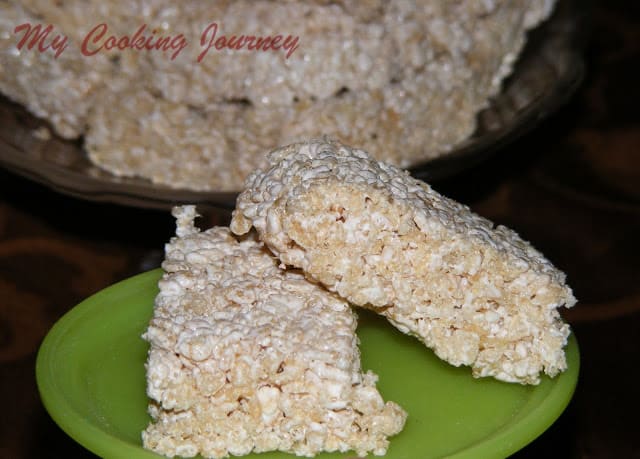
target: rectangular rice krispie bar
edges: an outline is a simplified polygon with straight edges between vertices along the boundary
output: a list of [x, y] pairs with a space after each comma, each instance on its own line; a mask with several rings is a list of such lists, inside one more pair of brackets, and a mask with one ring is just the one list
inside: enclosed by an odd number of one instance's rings
[[279, 270], [277, 260], [251, 235], [238, 240], [227, 228], [218, 227], [201, 232], [192, 224], [196, 214], [193, 205], [173, 209], [178, 220], [177, 235], [166, 247], [163, 276], [152, 319], [144, 337], [151, 344], [147, 365], [147, 392], [152, 401], [149, 408], [153, 421], [143, 433], [143, 446], [161, 454], [215, 458], [274, 450], [310, 456], [323, 451], [354, 451], [361, 456], [369, 452], [379, 455], [386, 453], [389, 437], [403, 429], [406, 413], [393, 402], [384, 402], [375, 385], [377, 376], [370, 372], [361, 373], [355, 317], [347, 302], [306, 279], [300, 272]]
[[565, 282], [565, 275], [513, 231], [474, 214], [466, 207], [438, 194], [428, 185], [415, 179], [396, 167], [374, 160], [365, 152], [332, 141], [313, 141], [286, 146], [269, 155], [270, 166], [249, 176], [233, 215], [231, 230], [240, 236], [255, 226], [261, 238], [284, 264], [302, 269], [307, 275], [354, 304], [374, 310], [385, 316], [400, 330], [418, 337], [441, 358], [454, 365], [470, 365], [475, 376], [491, 376], [504, 381], [538, 384], [542, 371], [552, 377], [566, 368], [564, 349], [571, 329], [560, 318], [557, 307], [572, 307], [576, 300]]

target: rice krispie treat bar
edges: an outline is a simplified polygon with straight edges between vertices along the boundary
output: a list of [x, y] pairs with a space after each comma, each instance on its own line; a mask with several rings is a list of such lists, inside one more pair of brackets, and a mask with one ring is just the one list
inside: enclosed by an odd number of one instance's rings
[[152, 401], [149, 410], [154, 420], [143, 433], [144, 446], [160, 454], [215, 458], [273, 450], [279, 450], [309, 456], [324, 451], [355, 451], [360, 455], [386, 453], [389, 437], [401, 431], [406, 417], [405, 412], [393, 402], [384, 402], [375, 386], [377, 378], [372, 372], [361, 372], [356, 334], [356, 317], [346, 302], [319, 286], [308, 282], [300, 272], [280, 270], [276, 259], [252, 235], [239, 240], [226, 228], [218, 227], [201, 232], [193, 226], [195, 211], [193, 205], [173, 209], [178, 221], [177, 234], [166, 247], [165, 273], [160, 283], [152, 320], [144, 336], [151, 344], [147, 365], [147, 392]]
[[238, 198], [230, 229], [241, 236], [255, 226], [260, 237], [284, 264], [302, 269], [307, 275], [354, 304], [374, 310], [385, 316], [400, 330], [418, 337], [441, 358], [454, 365], [470, 365], [476, 377], [491, 376], [504, 381], [538, 384], [542, 371], [552, 377], [566, 368], [564, 350], [570, 330], [560, 317], [556, 308], [573, 306], [576, 301], [561, 272], [512, 230], [494, 224], [470, 211], [467, 207], [444, 197], [398, 168], [372, 159], [366, 152], [328, 141], [312, 141], [288, 146], [274, 151], [269, 156], [270, 167], [252, 173], [247, 180], [245, 189]]

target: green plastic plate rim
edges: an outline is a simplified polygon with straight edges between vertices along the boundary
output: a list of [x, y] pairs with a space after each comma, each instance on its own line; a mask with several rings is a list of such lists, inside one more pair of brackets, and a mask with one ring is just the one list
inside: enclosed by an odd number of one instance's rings
[[[146, 303], [144, 316], [137, 319], [146, 321], [151, 316], [153, 300], [157, 292], [157, 282], [163, 273], [159, 268], [135, 276], [113, 285], [86, 299], [68, 312], [54, 325], [41, 344], [36, 361], [36, 378], [42, 402], [54, 421], [73, 439], [97, 455], [107, 458], [155, 458], [162, 457], [107, 431], [103, 427], [87, 419], [79, 402], [68, 394], [60, 368], [60, 362], [73, 365], [64, 350], [75, 330], [107, 304], [130, 301], [133, 294]], [[580, 361], [579, 349], [575, 335], [571, 334], [566, 351], [569, 370], [552, 381], [547, 381], [544, 390], [534, 388], [531, 396], [512, 420], [475, 443], [463, 445], [458, 451], [453, 447], [445, 457], [456, 459], [504, 458], [518, 451], [543, 433], [562, 413], [570, 402], [578, 380]], [[268, 453], [253, 456], [258, 457], [295, 457], [284, 453]], [[393, 455], [393, 437], [388, 455]], [[411, 406], [404, 406], [408, 412], [411, 420]], [[92, 413], [99, 417], [101, 413]]]

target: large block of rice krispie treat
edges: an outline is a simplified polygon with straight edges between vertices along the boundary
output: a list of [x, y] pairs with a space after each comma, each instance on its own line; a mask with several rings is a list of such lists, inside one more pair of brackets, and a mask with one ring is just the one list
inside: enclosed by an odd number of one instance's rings
[[269, 154], [270, 167], [253, 173], [246, 181], [246, 189], [239, 196], [231, 225], [232, 232], [243, 234], [255, 226], [260, 237], [285, 264], [302, 269], [307, 275], [354, 304], [372, 309], [387, 317], [399, 330], [417, 336], [440, 357], [454, 365], [471, 365], [475, 377], [491, 376], [504, 381], [537, 384], [542, 372], [552, 376], [567, 368], [563, 349], [571, 329], [560, 318], [557, 307], [574, 305], [575, 299], [563, 275], [539, 252], [508, 228], [494, 225], [462, 205], [438, 194], [429, 185], [414, 179], [400, 169], [372, 159], [366, 152], [328, 141], [314, 141], [284, 147]]
[[[525, 40], [527, 31], [547, 17], [553, 5], [553, 0], [502, 0], [482, 2], [476, 0], [358, 1], [292, 0], [285, 2], [247, 0], [216, 2], [192, 0], [177, 5], [170, 3], [155, 8], [149, 23], [162, 25], [165, 34], [183, 33], [191, 44], [173, 60], [164, 53], [152, 52], [140, 64], [141, 79], [158, 103], [148, 110], [128, 110], [127, 118], [150, 125], [173, 109], [197, 110], [205, 121], [214, 124], [215, 140], [179, 123], [173, 130], [140, 129], [133, 135], [116, 137], [100, 126], [123, 124], [116, 106], [99, 107], [89, 121], [87, 149], [93, 162], [118, 175], [140, 176], [171, 187], [233, 191], [240, 190], [246, 172], [262, 166], [268, 148], [328, 134], [348, 144], [362, 145], [376, 158], [405, 168], [445, 154], [473, 133], [477, 114], [500, 89], [503, 79], [509, 74]], [[217, 38], [253, 34], [298, 38], [295, 51], [262, 52], [212, 49], [203, 55], [212, 33], [208, 28], [215, 20]], [[172, 148], [174, 130], [190, 145], [186, 148]], [[125, 99], [129, 95], [109, 94], [107, 98]], [[199, 46], [205, 30], [209, 30], [204, 46]], [[233, 120], [223, 115], [230, 111], [238, 115]], [[217, 132], [221, 129], [225, 140], [218, 142]]]
[[361, 455], [368, 453], [385, 454], [389, 437], [401, 431], [406, 417], [405, 412], [393, 402], [384, 402], [375, 386], [377, 377], [371, 372], [361, 373], [356, 334], [356, 317], [346, 302], [318, 285], [309, 282], [298, 272], [280, 270], [272, 254], [251, 236], [239, 240], [226, 228], [219, 227], [200, 232], [193, 225], [195, 210], [193, 205], [174, 209], [178, 222], [177, 236], [166, 246], [165, 273], [160, 283], [152, 320], [144, 336], [151, 344], [147, 365], [147, 389], [153, 421], [143, 433], [144, 447], [165, 455], [220, 457], [275, 450], [310, 456], [322, 451], [354, 450]]
[[[0, 91], [50, 122], [57, 133], [68, 138], [84, 137], [91, 162], [117, 175], [138, 176], [166, 186], [202, 190], [239, 191], [247, 172], [263, 165], [264, 153], [272, 147], [326, 134], [367, 149], [374, 157], [405, 168], [446, 154], [474, 132], [477, 114], [497, 94], [525, 42], [527, 32], [548, 16], [555, 0], [421, 0], [416, 2], [371, 0], [295, 0], [175, 1], [165, 0], [67, 0], [58, 3], [45, 0], [0, 0]], [[92, 28], [103, 22], [109, 25], [106, 35], [87, 47], [93, 51], [105, 44], [106, 36], [133, 37], [143, 24], [142, 38], [182, 37], [186, 45], [180, 50], [102, 49], [93, 56], [83, 56], [79, 49]], [[15, 49], [19, 38], [12, 30], [22, 22], [53, 24], [56, 32], [69, 36], [68, 48], [56, 59], [52, 53]], [[215, 38], [225, 40], [248, 36], [289, 38], [289, 50], [265, 51], [213, 48], [201, 55], [210, 43], [213, 22], [217, 25]], [[178, 111], [181, 122], [167, 127], [166, 120]], [[122, 110], [112, 102], [136, 98]], [[151, 94], [154, 104], [137, 103]], [[214, 125], [212, 138], [201, 126]]]

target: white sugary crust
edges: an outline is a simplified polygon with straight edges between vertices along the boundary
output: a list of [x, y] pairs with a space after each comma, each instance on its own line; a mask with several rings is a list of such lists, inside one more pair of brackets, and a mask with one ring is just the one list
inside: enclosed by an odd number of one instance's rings
[[494, 225], [462, 205], [440, 195], [428, 186], [395, 167], [374, 160], [363, 151], [350, 148], [336, 142], [316, 141], [288, 146], [270, 153], [270, 168], [252, 173], [238, 199], [230, 228], [237, 234], [243, 234], [255, 226], [260, 237], [285, 264], [300, 268], [309, 276], [354, 304], [378, 311], [404, 332], [417, 336], [440, 357], [455, 365], [471, 365], [474, 376], [491, 376], [505, 381], [538, 384], [541, 371], [553, 376], [566, 368], [564, 350], [571, 329], [560, 318], [557, 307], [571, 307], [575, 300], [563, 274], [529, 244], [508, 228]]
[[281, 270], [272, 254], [251, 236], [239, 240], [226, 228], [219, 227], [200, 232], [193, 225], [195, 210], [192, 205], [173, 209], [178, 221], [177, 236], [166, 246], [165, 273], [159, 284], [160, 292], [156, 299], [153, 317], [144, 336], [151, 344], [147, 366], [147, 392], [152, 401], [149, 411], [154, 420], [142, 434], [145, 447], [165, 455], [201, 456], [215, 458], [265, 451], [278, 450], [309, 456], [324, 451], [355, 451], [361, 455], [371, 452], [384, 455], [388, 445], [388, 437], [402, 430], [406, 414], [397, 404], [383, 401], [375, 386], [377, 375], [361, 372], [356, 333], [356, 316], [346, 302], [319, 286], [309, 282], [300, 273]]
[[[50, 53], [24, 52], [18, 57], [7, 51], [15, 44], [13, 13], [24, 10], [18, 1], [0, 0], [7, 7], [9, 21], [0, 20], [0, 33], [5, 49], [0, 57], [0, 89], [38, 115], [50, 119], [57, 131], [68, 138], [88, 133], [87, 149], [93, 162], [118, 175], [139, 176], [173, 187], [233, 191], [240, 189], [247, 172], [263, 165], [265, 152], [277, 146], [326, 134], [368, 150], [374, 157], [405, 167], [445, 154], [475, 130], [475, 116], [499, 90], [525, 42], [526, 31], [549, 15], [553, 0], [476, 0], [366, 1], [290, 0], [280, 2], [261, 0], [171, 2], [167, 0], [123, 1], [68, 0], [61, 4], [40, 0], [22, 2], [31, 10], [30, 21], [52, 22], [74, 42], [57, 61]], [[91, 27], [103, 20], [109, 24], [109, 33], [131, 36], [144, 23], [164, 37], [184, 34], [189, 45], [172, 61], [170, 52], [127, 50], [86, 57], [78, 55], [79, 43]], [[217, 37], [247, 34], [299, 37], [298, 47], [287, 60], [285, 52], [221, 51], [213, 49], [199, 62], [201, 34], [212, 21], [219, 25]], [[198, 112], [202, 122], [191, 116], [167, 129], [149, 129], [157, 120], [179, 111]], [[156, 104], [130, 103], [120, 114], [119, 103], [130, 98], [147, 99], [150, 93]], [[141, 124], [138, 129], [118, 129], [125, 123]], [[209, 138], [203, 123], [211, 123], [214, 134]]]

